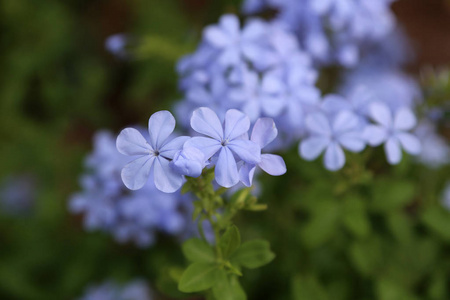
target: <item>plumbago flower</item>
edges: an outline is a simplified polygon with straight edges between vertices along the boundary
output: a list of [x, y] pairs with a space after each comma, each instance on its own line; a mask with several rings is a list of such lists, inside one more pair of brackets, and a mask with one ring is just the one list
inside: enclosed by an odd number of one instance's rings
[[[244, 162], [243, 166], [240, 168], [239, 173], [241, 181], [245, 185], [249, 187], [252, 185], [253, 177], [257, 166], [267, 173], [274, 176], [279, 176], [286, 173], [286, 166], [282, 157], [278, 155], [268, 154], [261, 154], [261, 161], [257, 164], [253, 164]], [[273, 141], [278, 134], [278, 131], [273, 120], [269, 118], [262, 118], [257, 120], [254, 126], [250, 140], [259, 145], [261, 149], [262, 149]]]
[[182, 175], [174, 171], [169, 165], [174, 156], [182, 147], [184, 143], [189, 137], [182, 136], [171, 139], [169, 137], [175, 129], [175, 120], [171, 113], [167, 111], [161, 111], [152, 115], [149, 120], [148, 128], [150, 139], [148, 143], [140, 132], [133, 128], [125, 128], [119, 135], [117, 139], [117, 148], [121, 154], [132, 156], [138, 156], [138, 158], [125, 166], [122, 171], [122, 179], [124, 183], [129, 189], [134, 190], [142, 188], [148, 180], [151, 171], [153, 171], [155, 185], [161, 191], [168, 193], [174, 192], [180, 188], [182, 184]]
[[248, 132], [250, 125], [250, 119], [243, 113], [237, 110], [232, 109], [227, 111], [223, 125], [215, 112], [208, 108], [203, 107], [194, 111], [191, 120], [191, 126], [197, 132], [207, 137], [193, 137], [186, 142], [185, 147], [193, 147], [202, 151], [207, 159], [214, 157], [216, 182], [220, 185], [228, 188], [236, 185], [239, 181], [239, 177], [238, 168], [235, 156], [239, 158], [243, 161], [252, 164], [258, 164], [261, 160], [261, 149], [259, 145], [252, 141], [241, 138]]
[[358, 127], [358, 118], [350, 112], [346, 111], [342, 111], [330, 120], [324, 113], [316, 113], [309, 115], [306, 119], [306, 126], [309, 131], [309, 137], [303, 140], [299, 147], [299, 152], [302, 157], [307, 160], [313, 160], [319, 156], [325, 150], [324, 161], [325, 166], [328, 170], [335, 171], [343, 167], [345, 163], [345, 155], [342, 147], [353, 152], [359, 152], [363, 150], [365, 146], [365, 142], [363, 139], [362, 134]]
[[125, 285], [121, 285], [117, 283], [112, 281], [108, 281], [96, 286], [91, 286], [86, 289], [85, 294], [78, 300], [149, 300], [153, 299], [153, 294], [149, 286], [142, 280], [138, 279], [128, 283]]
[[149, 183], [139, 190], [131, 191], [124, 186], [121, 177], [121, 169], [130, 162], [130, 158], [119, 153], [116, 148], [116, 140], [111, 132], [101, 131], [94, 136], [94, 148], [93, 153], [88, 155], [86, 162], [87, 171], [81, 178], [82, 191], [73, 195], [69, 203], [69, 210], [75, 214], [83, 214], [83, 222], [85, 229], [90, 231], [97, 230], [109, 233], [120, 243], [133, 242], [140, 247], [146, 247], [153, 244], [158, 233], [163, 233], [174, 236], [181, 237], [185, 235], [187, 230], [194, 232], [195, 225], [189, 226], [191, 222], [188, 212], [192, 210], [191, 200], [188, 196], [177, 193], [166, 194], [160, 191], [154, 185], [151, 173]]
[[413, 155], [418, 155], [421, 151], [421, 145], [419, 139], [412, 134], [407, 132], [415, 127], [417, 122], [414, 113], [408, 108], [402, 108], [393, 113], [386, 104], [379, 102], [372, 104], [370, 108], [370, 115], [377, 124], [367, 126], [364, 132], [364, 136], [369, 144], [372, 146], [377, 146], [384, 143], [385, 152], [389, 163], [392, 164], [398, 164], [402, 157], [401, 148]]
[[313, 102], [321, 96], [315, 85], [318, 75], [312, 64], [312, 60], [301, 48], [295, 35], [280, 24], [267, 22], [260, 19], [249, 19], [241, 28], [237, 17], [233, 15], [223, 15], [220, 20], [218, 25], [210, 25], [204, 31], [202, 41], [196, 52], [181, 59], [178, 65], [178, 71], [181, 75], [180, 88], [185, 95], [185, 99], [177, 105], [176, 110], [179, 121], [183, 126], [188, 127], [190, 122], [188, 118], [194, 110], [200, 107], [210, 107], [222, 120], [229, 109], [236, 109], [248, 114], [252, 123], [261, 117], [279, 118], [279, 120], [286, 120], [286, 130], [282, 127], [283, 135], [289, 133], [289, 128], [299, 127], [297, 120], [303, 118], [298, 116], [293, 117], [292, 108], [303, 113], [303, 106]]
[[275, 21], [296, 32], [303, 47], [312, 55], [316, 62], [322, 65], [337, 64], [347, 67], [355, 66], [365, 50], [382, 40], [392, 32], [395, 27], [395, 20], [389, 6], [394, 0], [367, 1], [363, 0], [343, 0], [339, 1], [323, 0], [245, 0], [243, 6], [244, 13], [251, 14], [259, 12], [266, 8], [271, 8], [277, 11]]

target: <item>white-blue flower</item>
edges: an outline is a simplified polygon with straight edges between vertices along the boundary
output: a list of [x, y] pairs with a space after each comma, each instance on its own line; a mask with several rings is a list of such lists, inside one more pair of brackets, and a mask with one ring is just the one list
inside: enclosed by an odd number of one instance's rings
[[383, 143], [388, 162], [391, 164], [397, 164], [401, 161], [402, 155], [401, 148], [413, 155], [418, 155], [421, 151], [421, 145], [419, 139], [412, 134], [407, 132], [415, 127], [417, 122], [415, 115], [409, 108], [401, 108], [393, 114], [392, 112], [386, 104], [377, 101], [370, 106], [370, 115], [377, 125], [370, 125], [365, 128], [364, 137], [371, 146], [377, 146]]
[[194, 111], [191, 120], [191, 127], [197, 132], [208, 137], [193, 137], [186, 142], [185, 147], [194, 147], [202, 151], [207, 159], [218, 153], [217, 161], [215, 163], [215, 178], [217, 183], [222, 186], [228, 188], [236, 185], [239, 181], [239, 176], [237, 164], [235, 156], [247, 163], [256, 164], [260, 162], [261, 158], [261, 150], [258, 144], [242, 137], [248, 132], [250, 125], [250, 119], [243, 113], [234, 109], [228, 110], [226, 114], [223, 126], [215, 112], [208, 108], [203, 107]]
[[154, 171], [154, 178], [155, 186], [160, 190], [167, 193], [172, 193], [179, 189], [182, 184], [182, 175], [173, 170], [169, 165], [175, 154], [182, 149], [184, 143], [189, 137], [182, 136], [172, 139], [168, 139], [175, 127], [175, 120], [171, 113], [167, 111], [160, 111], [155, 113], [150, 117], [148, 127], [150, 138], [148, 143], [140, 132], [133, 128], [126, 128], [119, 134], [116, 144], [120, 153], [130, 156], [137, 156], [137, 159], [131, 162], [124, 167], [121, 174], [123, 182], [129, 189], [134, 190], [142, 188], [148, 180], [151, 171]]
[[314, 160], [325, 150], [324, 161], [325, 166], [328, 170], [335, 171], [343, 167], [345, 163], [345, 155], [342, 147], [353, 152], [358, 152], [364, 150], [365, 144], [358, 126], [358, 118], [352, 113], [348, 111], [342, 111], [335, 116], [332, 120], [328, 119], [326, 115], [322, 113], [313, 113], [306, 117], [305, 124], [310, 134], [309, 137], [302, 141], [299, 147], [300, 155], [307, 160]]

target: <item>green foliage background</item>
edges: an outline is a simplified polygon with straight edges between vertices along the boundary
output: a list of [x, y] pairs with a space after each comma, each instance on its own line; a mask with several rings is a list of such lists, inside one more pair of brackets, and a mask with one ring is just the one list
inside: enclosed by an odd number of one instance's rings
[[[160, 292], [157, 299], [168, 299], [166, 295], [197, 298], [177, 292], [173, 278], [185, 264], [180, 245], [168, 238], [160, 236], [157, 246], [142, 251], [130, 245], [117, 245], [108, 235], [84, 232], [80, 219], [67, 213], [67, 201], [71, 193], [77, 191], [84, 156], [90, 151], [92, 134], [99, 129], [117, 130], [129, 124], [145, 124], [150, 114], [159, 109], [170, 109], [172, 103], [181, 97], [177, 91], [174, 64], [180, 56], [193, 50], [205, 25], [216, 21], [223, 12], [239, 12], [240, 1], [213, 0], [122, 1], [82, 0], [10, 0], [0, 2], [0, 178], [12, 174], [31, 174], [37, 179], [37, 200], [32, 215], [17, 217], [0, 214], [0, 299], [73, 299], [81, 295], [86, 285], [112, 278], [123, 281], [136, 277], [146, 278]], [[449, 167], [433, 170], [416, 164], [408, 157], [396, 168], [386, 165], [382, 148], [350, 156], [348, 165], [339, 173], [329, 173], [319, 162], [303, 162], [293, 148], [284, 155], [289, 172], [281, 178], [262, 177], [262, 202], [269, 205], [268, 211], [241, 214], [237, 221], [244, 239], [263, 238], [269, 240], [276, 257], [272, 263], [258, 270], [245, 270], [243, 285], [250, 299], [335, 300], [412, 300], [416, 299], [439, 300], [450, 299], [450, 213], [440, 206], [441, 192], [450, 173]], [[103, 49], [105, 37], [118, 32], [126, 32], [142, 39], [130, 60], [117, 59]], [[430, 98], [450, 99], [450, 82], [440, 82], [440, 94], [429, 93]]]

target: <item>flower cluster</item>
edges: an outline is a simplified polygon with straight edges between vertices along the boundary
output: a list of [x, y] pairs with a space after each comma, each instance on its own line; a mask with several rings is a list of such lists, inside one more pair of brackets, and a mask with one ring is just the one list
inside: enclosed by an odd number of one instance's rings
[[327, 0], [245, 0], [243, 8], [245, 13], [250, 14], [258, 12], [266, 8], [274, 9], [278, 11], [275, 21], [296, 32], [302, 45], [307, 52], [313, 56], [314, 60], [320, 64], [338, 64], [349, 68], [357, 64], [364, 50], [377, 42], [381, 41], [394, 30], [395, 20], [389, 6], [396, 0], [367, 1], [363, 0], [343, 0], [339, 1]]
[[125, 285], [120, 285], [115, 282], [109, 281], [97, 286], [92, 286], [87, 288], [84, 295], [78, 300], [149, 300], [153, 299], [152, 292], [146, 283], [142, 280], [134, 280]]
[[136, 190], [145, 186], [150, 177], [159, 190], [166, 193], [173, 193], [183, 185], [184, 176], [198, 177], [206, 166], [215, 168], [215, 180], [220, 186], [231, 188], [241, 181], [245, 184], [250, 185], [256, 165], [271, 175], [282, 175], [287, 171], [282, 157], [267, 154], [261, 155], [261, 148], [271, 142], [277, 135], [275, 124], [272, 119], [260, 119], [254, 127], [251, 139], [249, 140], [250, 118], [238, 110], [232, 109], [227, 111], [222, 122], [215, 112], [208, 108], [202, 107], [193, 112], [190, 122], [192, 129], [203, 136], [189, 136], [171, 137], [175, 127], [175, 119], [169, 111], [161, 111], [152, 115], [149, 120], [149, 141], [146, 140], [138, 130], [131, 128], [124, 129], [117, 138], [117, 148], [122, 154], [137, 157], [122, 169], [122, 180], [129, 189]]
[[[262, 117], [274, 118], [277, 124], [287, 123], [280, 128], [297, 128], [303, 125], [300, 115], [319, 100], [320, 94], [318, 90], [314, 85], [317, 78], [317, 72], [312, 66], [312, 60], [301, 48], [295, 35], [276, 23], [271, 23], [258, 19], [250, 19], [241, 30], [238, 18], [233, 15], [223, 15], [217, 25], [211, 25], [205, 28], [202, 41], [196, 52], [181, 59], [178, 65], [178, 70], [181, 76], [180, 87], [185, 95], [185, 100], [179, 103], [176, 109], [178, 120], [187, 128], [189, 124], [189, 117], [194, 110], [199, 107], [208, 107], [215, 111], [222, 120], [229, 109], [237, 109], [248, 115], [252, 123]], [[284, 134], [288, 135], [290, 130], [282, 130]]]
[[110, 132], [100, 132], [95, 135], [94, 146], [94, 152], [87, 158], [86, 165], [89, 171], [81, 177], [81, 184], [83, 191], [73, 196], [68, 207], [74, 213], [84, 213], [84, 226], [89, 230], [100, 230], [110, 233], [120, 242], [126, 242], [131, 241], [142, 247], [151, 245], [154, 241], [157, 232], [175, 235], [183, 234], [190, 223], [189, 213], [185, 212], [192, 209], [189, 199], [179, 193], [167, 194], [159, 191], [154, 184], [149, 184], [139, 191], [130, 191], [123, 186], [120, 173], [124, 165], [130, 161], [127, 157], [117, 152], [115, 139]]

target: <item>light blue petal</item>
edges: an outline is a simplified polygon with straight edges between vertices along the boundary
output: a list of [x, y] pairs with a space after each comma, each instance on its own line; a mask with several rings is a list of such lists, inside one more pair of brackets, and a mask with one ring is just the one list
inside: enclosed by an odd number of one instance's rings
[[282, 157], [278, 155], [268, 154], [262, 154], [261, 157], [261, 161], [258, 165], [259, 167], [267, 173], [273, 176], [279, 176], [285, 174], [287, 170], [286, 165]]
[[412, 129], [416, 126], [417, 122], [417, 120], [413, 112], [408, 108], [401, 108], [396, 114], [394, 120], [394, 127], [396, 130], [407, 131]]
[[239, 174], [240, 180], [245, 186], [250, 187], [252, 184], [254, 173], [257, 165], [244, 163], [242, 167], [239, 170]]
[[234, 15], [230, 14], [226, 14], [221, 17], [219, 23], [220, 23], [220, 27], [228, 34], [230, 38], [233, 38], [239, 35], [240, 31], [240, 26], [239, 19]]
[[317, 158], [325, 149], [330, 142], [330, 138], [319, 137], [315, 137], [313, 136], [302, 141], [299, 148], [300, 155], [306, 160], [313, 160]]
[[333, 130], [335, 133], [339, 133], [346, 132], [352, 130], [353, 130], [358, 126], [359, 122], [359, 121], [355, 114], [349, 111], [340, 111], [336, 116], [333, 122]]
[[121, 174], [122, 180], [127, 188], [133, 190], [137, 190], [143, 187], [147, 181], [153, 164], [154, 164], [155, 158], [156, 157], [148, 155], [139, 158], [131, 162], [125, 166], [122, 170]]
[[119, 152], [125, 155], [133, 156], [134, 155], [148, 155], [152, 149], [145, 139], [139, 131], [133, 128], [127, 128], [122, 130], [117, 138], [116, 142], [116, 146]]
[[321, 104], [323, 109], [328, 113], [336, 113], [343, 110], [351, 110], [351, 104], [348, 100], [341, 96], [332, 94], [324, 97], [322, 104]]
[[217, 26], [209, 26], [204, 29], [203, 35], [206, 41], [211, 45], [217, 48], [222, 48], [230, 44], [230, 40], [228, 35], [220, 28]]
[[252, 164], [256, 164], [260, 162], [261, 158], [261, 148], [255, 143], [249, 140], [243, 140], [235, 139], [227, 144], [226, 148], [228, 148], [232, 150], [239, 158], [248, 163]]
[[250, 127], [250, 120], [248, 116], [241, 112], [235, 109], [231, 109], [226, 112], [224, 126], [225, 130], [224, 131], [224, 136], [226, 140], [230, 141], [240, 136], [248, 131]]
[[202, 107], [195, 110], [191, 118], [191, 127], [197, 132], [206, 135], [215, 139], [221, 141], [223, 137], [223, 130], [222, 125], [216, 113], [209, 108]]
[[333, 142], [327, 148], [324, 158], [324, 162], [326, 169], [330, 170], [331, 171], [335, 171], [340, 169], [344, 166], [345, 162], [345, 155], [342, 149], [337, 143]]
[[198, 149], [204, 153], [206, 159], [210, 158], [222, 147], [220, 142], [214, 139], [203, 137], [193, 137], [185, 142], [184, 147], [194, 147]]
[[223, 147], [220, 153], [217, 161], [215, 170], [216, 182], [220, 185], [224, 187], [229, 188], [235, 185], [239, 182], [239, 176], [236, 162], [233, 155], [231, 151], [228, 147]]
[[313, 133], [321, 135], [328, 136], [331, 134], [331, 130], [329, 121], [327, 117], [322, 113], [312, 113], [306, 117], [305, 123], [308, 129], [309, 130]]
[[367, 126], [366, 126], [363, 132], [363, 137], [367, 142], [369, 145], [373, 146], [377, 146], [383, 143], [387, 138], [387, 131], [385, 127], [377, 125], [369, 125]]
[[401, 133], [396, 135], [405, 151], [409, 153], [409, 154], [416, 155], [420, 154], [421, 150], [421, 144], [419, 139], [415, 136], [411, 134], [407, 133]]
[[387, 141], [384, 146], [387, 159], [389, 163], [394, 165], [399, 163], [401, 161], [402, 155], [400, 144], [397, 138], [393, 137], [392, 137], [387, 140]]
[[178, 190], [182, 186], [183, 177], [170, 167], [170, 163], [168, 160], [161, 157], [156, 157], [154, 165], [154, 179], [156, 188], [159, 190], [166, 193], [172, 193]]
[[175, 119], [172, 114], [168, 111], [160, 111], [155, 113], [151, 116], [149, 120], [148, 127], [150, 138], [150, 145], [154, 148], [152, 149], [158, 150], [165, 141], [174, 130], [176, 125]]
[[388, 106], [386, 104], [379, 102], [375, 102], [370, 105], [370, 114], [373, 119], [378, 123], [382, 125], [387, 128], [390, 128], [393, 124], [392, 117], [392, 113]]
[[353, 152], [358, 152], [362, 151], [365, 147], [365, 145], [366, 145], [361, 133], [356, 131], [352, 131], [354, 132], [349, 132], [342, 134], [338, 137], [338, 141], [344, 148]]
[[274, 121], [270, 118], [261, 118], [256, 121], [256, 122], [253, 128], [251, 137], [251, 141], [252, 141], [259, 145], [261, 149], [268, 145], [270, 143], [275, 139], [278, 134], [278, 130], [277, 129]]
[[169, 141], [162, 145], [159, 151], [162, 156], [169, 159], [173, 159], [174, 155], [180, 150], [182, 149], [185, 142], [191, 138], [188, 136], [181, 136], [173, 139]]
[[286, 102], [284, 98], [280, 97], [272, 96], [264, 96], [260, 98], [261, 104], [263, 110], [266, 115], [272, 117], [276, 117], [280, 115], [286, 106]]

